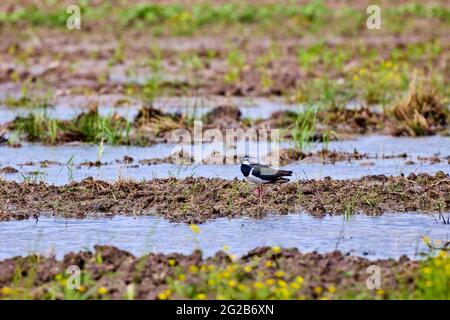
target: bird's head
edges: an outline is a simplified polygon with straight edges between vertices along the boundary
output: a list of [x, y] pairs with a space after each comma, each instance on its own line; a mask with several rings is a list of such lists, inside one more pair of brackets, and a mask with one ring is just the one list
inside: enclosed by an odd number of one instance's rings
[[241, 158], [241, 164], [246, 165], [250, 165], [250, 161], [248, 156], [245, 156]]

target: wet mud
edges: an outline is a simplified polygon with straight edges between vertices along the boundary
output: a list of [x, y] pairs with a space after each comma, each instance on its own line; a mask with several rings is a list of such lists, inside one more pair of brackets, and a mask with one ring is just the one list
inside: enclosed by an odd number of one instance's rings
[[267, 185], [261, 198], [254, 193], [254, 187], [244, 181], [201, 178], [171, 179], [154, 179], [140, 182], [121, 180], [110, 183], [89, 178], [62, 186], [49, 185], [44, 183], [14, 182], [0, 181], [0, 220], [36, 218], [40, 215], [49, 215], [61, 217], [76, 217], [107, 216], [120, 214], [129, 215], [159, 215], [171, 220], [191, 223], [219, 217], [240, 217], [245, 216], [261, 218], [269, 214], [285, 214], [305, 211], [316, 216], [331, 214], [350, 215], [360, 213], [379, 215], [385, 212], [425, 212], [439, 214], [450, 211], [450, 178], [448, 174], [439, 172], [434, 175], [412, 173], [407, 176], [388, 177], [384, 175], [370, 176], [352, 180], [334, 180], [328, 177], [321, 180], [302, 180], [279, 185]]
[[[412, 261], [404, 256], [397, 260], [392, 259], [372, 261], [358, 257], [344, 255], [338, 251], [325, 254], [311, 253], [303, 254], [296, 249], [288, 249], [276, 247], [258, 247], [238, 259], [223, 251], [217, 252], [213, 257], [203, 258], [201, 251], [195, 251], [189, 255], [177, 254], [150, 254], [140, 257], [110, 246], [96, 246], [93, 252], [68, 253], [60, 262], [53, 257], [36, 256], [18, 257], [0, 261], [0, 287], [3, 287], [0, 298], [27, 297], [33, 299], [53, 298], [60, 299], [66, 298], [64, 287], [70, 279], [65, 270], [70, 266], [79, 268], [83, 277], [79, 288], [72, 291], [75, 296], [91, 299], [122, 299], [126, 298], [141, 299], [224, 299], [220, 286], [227, 286], [232, 298], [274, 298], [295, 299], [348, 298], [357, 296], [372, 299], [384, 299], [394, 290], [414, 290], [417, 286], [420, 265], [418, 261]], [[375, 265], [381, 269], [381, 290], [372, 290], [367, 288], [366, 283], [368, 277], [367, 268], [371, 265]], [[181, 289], [191, 287], [191, 291]]]

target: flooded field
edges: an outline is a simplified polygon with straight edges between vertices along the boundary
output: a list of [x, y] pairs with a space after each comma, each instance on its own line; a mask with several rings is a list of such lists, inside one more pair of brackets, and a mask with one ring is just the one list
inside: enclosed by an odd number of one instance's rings
[[[191, 164], [175, 164], [165, 159], [178, 150], [175, 145], [159, 144], [149, 147], [105, 146], [99, 155], [99, 146], [85, 145], [47, 146], [31, 144], [11, 152], [12, 148], [0, 145], [0, 168], [12, 168], [16, 170], [2, 171], [4, 179], [19, 182], [26, 180], [39, 181], [60, 185], [73, 181], [79, 181], [88, 177], [93, 177], [100, 180], [113, 181], [119, 178], [141, 180], [147, 178], [174, 178], [198, 177], [232, 179], [241, 177], [239, 164], [205, 164], [200, 161], [215, 151], [222, 149], [222, 145], [206, 144], [197, 148], [184, 145], [183, 149], [193, 155], [195, 161]], [[342, 141], [330, 141], [328, 148], [338, 153], [352, 153], [356, 150], [362, 155], [360, 160], [343, 158], [342, 160], [330, 162], [325, 159], [306, 159], [290, 162], [284, 168], [294, 171], [293, 180], [322, 179], [327, 176], [336, 179], [351, 179], [371, 175], [395, 175], [415, 173], [435, 173], [439, 171], [450, 173], [450, 137], [396, 138], [380, 136], [368, 136]], [[241, 143], [237, 145], [237, 156], [244, 157], [246, 150], [246, 143]], [[321, 150], [323, 144], [319, 143], [310, 147], [312, 152]], [[294, 145], [288, 143], [281, 143], [281, 148], [289, 148]], [[260, 156], [264, 157], [264, 149], [261, 145]], [[250, 148], [256, 148], [257, 144], [253, 144]]]
[[[381, 4], [382, 28], [368, 28], [366, 1], [357, 1], [194, 1], [188, 4], [172, 0], [147, 3], [131, 0], [108, 3], [87, 1], [75, 6], [81, 16], [73, 20], [63, 2], [7, 1], [0, 2], [0, 284], [0, 299], [446, 299], [450, 299], [450, 79], [449, 75], [450, 53], [448, 0], [429, 3], [398, 1]], [[380, 271], [382, 279], [375, 289], [365, 285], [372, 267]], [[77, 288], [67, 288], [71, 267], [79, 270], [81, 279]]]
[[433, 242], [445, 243], [450, 237], [448, 226], [430, 216], [405, 213], [401, 215], [395, 214], [387, 214], [380, 217], [370, 217], [359, 215], [349, 218], [335, 216], [318, 219], [306, 214], [295, 214], [284, 216], [269, 216], [261, 220], [242, 218], [233, 219], [221, 218], [202, 224], [198, 233], [194, 233], [189, 225], [169, 222], [163, 218], [118, 216], [112, 218], [82, 219], [84, 220], [41, 218], [37, 221], [33, 220], [3, 222], [0, 238], [3, 248], [0, 259], [10, 258], [19, 255], [37, 253], [50, 255], [55, 254], [57, 258], [62, 258], [66, 253], [92, 249], [95, 244], [112, 245], [138, 256], [149, 253], [178, 253], [189, 254], [196, 249], [200, 249], [205, 257], [212, 256], [227, 246], [231, 253], [241, 256], [256, 247], [270, 246], [294, 247], [303, 252], [316, 252], [325, 253], [335, 250], [340, 250], [345, 254], [364, 256], [372, 260], [386, 258], [398, 259], [402, 254], [414, 259], [419, 259], [429, 251], [422, 238], [426, 236]]

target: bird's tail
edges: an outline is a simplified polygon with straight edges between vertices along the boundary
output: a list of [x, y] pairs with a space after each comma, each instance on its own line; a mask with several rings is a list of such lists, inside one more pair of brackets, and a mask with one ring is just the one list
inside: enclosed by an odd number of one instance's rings
[[279, 170], [277, 173], [277, 175], [281, 177], [282, 176], [292, 176], [293, 172], [294, 171], [283, 170]]
[[279, 184], [289, 182], [290, 180], [286, 178], [281, 178], [283, 177], [279, 178], [274, 182], [277, 183], [281, 183]]

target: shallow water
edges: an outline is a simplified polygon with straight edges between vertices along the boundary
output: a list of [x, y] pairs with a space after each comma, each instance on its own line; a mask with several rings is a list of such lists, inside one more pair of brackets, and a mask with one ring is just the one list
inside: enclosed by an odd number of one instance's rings
[[[398, 137], [375, 135], [369, 135], [367, 136], [361, 136], [351, 140], [331, 141], [329, 144], [329, 150], [353, 152], [355, 149], [362, 153], [366, 153], [372, 155], [389, 155], [405, 153], [409, 156], [417, 157], [418, 156], [431, 156], [437, 154], [443, 157], [450, 156], [450, 137], [439, 136], [417, 137]], [[315, 146], [315, 148], [320, 150], [324, 146], [320, 143]]]
[[[241, 118], [258, 119], [264, 119], [269, 118], [272, 113], [278, 111], [289, 110], [298, 111], [301, 105], [287, 104], [282, 99], [276, 98], [250, 98], [210, 96], [208, 97], [166, 97], [156, 98], [153, 104], [154, 107], [168, 113], [177, 113], [186, 115], [195, 118], [199, 118], [216, 107], [222, 105], [234, 105], [240, 108], [242, 114]], [[109, 96], [100, 96], [96, 98], [81, 96], [61, 97], [57, 99], [54, 106], [44, 109], [46, 114], [49, 118], [66, 120], [73, 119], [83, 112], [88, 111], [89, 102], [97, 101], [99, 113], [104, 116], [107, 116], [116, 113], [132, 122], [142, 105], [138, 102], [122, 97], [130, 102], [120, 106], [115, 106], [115, 103], [120, 97], [113, 95]], [[39, 108], [16, 107], [10, 108], [0, 104], [0, 124], [12, 121], [17, 116], [25, 116], [31, 113], [38, 113], [42, 114], [44, 110]]]
[[[169, 178], [173, 177], [181, 179], [189, 177], [199, 177], [228, 179], [243, 178], [238, 165], [186, 165], [160, 164], [148, 166], [144, 165], [138, 167], [128, 166], [121, 164], [114, 164], [97, 167], [90, 167], [73, 168], [71, 173], [67, 167], [51, 166], [42, 169], [38, 166], [24, 167], [17, 173], [4, 175], [5, 180], [24, 181], [41, 181], [57, 185], [63, 185], [73, 181], [79, 181], [85, 178], [90, 177], [101, 180], [114, 181], [120, 178], [139, 180], [157, 178]], [[328, 176], [337, 179], [347, 179], [358, 178], [369, 175], [383, 174], [388, 176], [415, 173], [428, 173], [433, 174], [439, 171], [450, 173], [449, 164], [427, 164], [405, 165], [401, 160], [380, 160], [370, 167], [364, 166], [364, 162], [358, 161], [352, 163], [342, 162], [334, 164], [312, 164], [290, 165], [283, 168], [294, 171], [291, 181], [306, 179], [321, 179]]]
[[[119, 177], [139, 180], [143, 179], [175, 177], [182, 178], [191, 176], [198, 177], [221, 178], [227, 179], [242, 178], [238, 165], [182, 165], [166, 164], [133, 166], [143, 159], [168, 157], [174, 151], [174, 145], [164, 144], [159, 144], [149, 147], [105, 146], [101, 157], [101, 161], [109, 164], [98, 167], [76, 167], [81, 163], [87, 161], [95, 162], [98, 158], [99, 150], [97, 146], [87, 145], [50, 147], [32, 144], [17, 149], [4, 146], [0, 146], [0, 167], [11, 166], [20, 171], [14, 174], [3, 174], [5, 179], [10, 180], [23, 181], [24, 177], [34, 180], [57, 184], [65, 184], [71, 179], [78, 181], [89, 176], [99, 179], [114, 181]], [[284, 168], [294, 171], [293, 179], [319, 179], [329, 176], [336, 179], [346, 179], [378, 174], [395, 175], [414, 173], [435, 173], [439, 170], [450, 174], [450, 167], [445, 159], [439, 163], [432, 164], [428, 161], [418, 161], [416, 156], [431, 156], [438, 153], [442, 159], [450, 154], [450, 138], [442, 137], [407, 138], [398, 138], [379, 136], [370, 136], [351, 140], [331, 142], [329, 148], [333, 150], [351, 152], [355, 149], [373, 156], [394, 155], [406, 152], [410, 157], [406, 159], [402, 158], [352, 161], [348, 162], [338, 162], [334, 164], [308, 163], [292, 163]], [[65, 164], [73, 157], [72, 165], [51, 165], [42, 169], [38, 161], [50, 160]], [[125, 155], [133, 157], [135, 161], [129, 166], [114, 161], [121, 160]], [[239, 144], [238, 155], [244, 155], [244, 144]], [[26, 161], [35, 161], [33, 166], [22, 166]], [[257, 145], [252, 143], [250, 149], [255, 150]], [[407, 164], [407, 160], [414, 160], [414, 164]], [[290, 144], [283, 143], [281, 147], [286, 147]]]
[[212, 220], [200, 225], [200, 233], [194, 233], [188, 224], [172, 223], [160, 217], [145, 216], [135, 217], [118, 216], [111, 218], [85, 219], [66, 219], [40, 218], [38, 222], [34, 220], [0, 222], [0, 259], [21, 255], [26, 255], [32, 252], [46, 253], [54, 252], [59, 259], [67, 252], [91, 249], [96, 244], [105, 244], [112, 245], [139, 255], [150, 252], [159, 252], [164, 253], [177, 252], [189, 254], [196, 248], [201, 249], [205, 256], [211, 256], [226, 245], [230, 247], [230, 253], [241, 255], [258, 246], [271, 246], [296, 247], [303, 252], [317, 251], [325, 253], [337, 249], [353, 255], [365, 256], [370, 259], [385, 258], [397, 258], [405, 253], [411, 258], [420, 258], [419, 253], [428, 251], [420, 237], [428, 235], [432, 241], [438, 240], [445, 241], [449, 239], [450, 230], [448, 225], [437, 223], [430, 215], [401, 213], [403, 214], [387, 214], [377, 217], [358, 215], [346, 220], [341, 216], [329, 216], [319, 219], [306, 214], [292, 214], [284, 216], [270, 216], [261, 220], [248, 218], [230, 219], [223, 218]]

